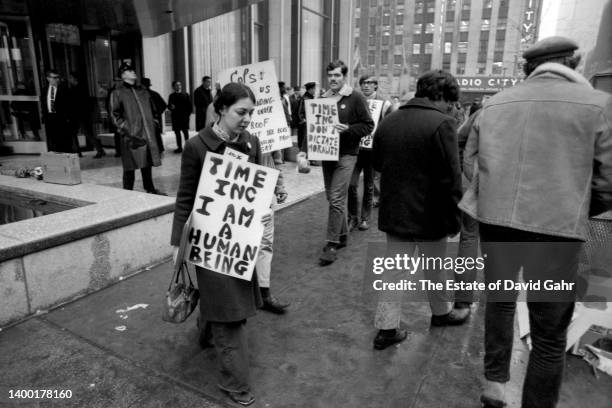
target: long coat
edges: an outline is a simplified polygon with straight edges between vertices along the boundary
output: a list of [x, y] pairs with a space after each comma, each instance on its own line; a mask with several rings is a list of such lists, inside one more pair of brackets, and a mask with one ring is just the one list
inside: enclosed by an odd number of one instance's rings
[[458, 233], [460, 224], [460, 212], [457, 206], [462, 194], [457, 142], [455, 130], [455, 120], [441, 111], [426, 98], [415, 98], [386, 117], [379, 125], [373, 137], [372, 163], [375, 170], [381, 172], [380, 190], [379, 229], [390, 234], [407, 238], [420, 239], [442, 239], [448, 235]]
[[202, 86], [200, 86], [194, 90], [194, 100], [196, 119], [196, 131], [199, 131], [207, 126], [207, 111], [208, 105], [212, 103], [213, 99], [211, 89], [206, 89]]
[[181, 93], [175, 92], [168, 97], [168, 108], [171, 112], [172, 128], [175, 131], [179, 130], [189, 129], [189, 119], [192, 109], [191, 100], [189, 94], [182, 92]]
[[161, 159], [155, 135], [154, 108], [149, 93], [144, 87], [131, 85], [123, 82], [112, 91], [110, 99], [110, 110], [114, 124], [121, 138], [121, 150], [122, 162], [124, 170], [133, 170], [146, 167], [161, 165]]
[[[179, 245], [182, 228], [192, 210], [203, 165], [207, 152], [223, 154], [226, 146], [248, 154], [250, 163], [262, 164], [262, 155], [259, 140], [245, 131], [239, 137], [237, 141], [233, 143], [225, 142], [216, 135], [210, 125], [199, 132], [198, 137], [193, 137], [186, 141], [182, 155], [179, 188], [177, 193], [171, 240], [171, 245]], [[261, 297], [255, 272], [251, 281], [247, 281], [223, 275], [197, 266], [197, 276], [200, 293], [200, 309], [203, 320], [218, 322], [233, 322], [242, 320], [255, 315], [257, 307], [261, 306]]]

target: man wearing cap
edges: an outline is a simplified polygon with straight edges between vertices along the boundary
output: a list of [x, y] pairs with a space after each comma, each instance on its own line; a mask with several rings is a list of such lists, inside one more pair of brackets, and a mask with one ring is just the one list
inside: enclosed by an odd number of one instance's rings
[[144, 188], [148, 193], [166, 195], [155, 188], [153, 184], [151, 166], [161, 166], [160, 153], [155, 134], [154, 112], [155, 108], [148, 92], [145, 88], [137, 84], [137, 75], [129, 62], [123, 62], [119, 68], [118, 75], [123, 81], [112, 91], [110, 98], [110, 110], [114, 124], [120, 137], [123, 169], [123, 189], [133, 190], [135, 178], [135, 170], [140, 168], [142, 176]]
[[[586, 236], [588, 218], [612, 208], [612, 99], [610, 95], [593, 89], [586, 79], [574, 70], [580, 60], [573, 53], [578, 47], [574, 41], [560, 36], [540, 40], [524, 53], [526, 81], [497, 94], [487, 101], [471, 127], [464, 157], [464, 169], [471, 183], [460, 204], [460, 208], [478, 220], [485, 263], [485, 279], [486, 283], [515, 278], [522, 266], [524, 282], [541, 280], [543, 276], [575, 282], [579, 253]], [[574, 292], [543, 292], [532, 290], [527, 293], [532, 347], [523, 388], [522, 408], [551, 408], [556, 406], [562, 380], [568, 327], [574, 310]], [[512, 349], [516, 291], [488, 292], [485, 316], [485, 383], [481, 400], [486, 408], [505, 406], [505, 384], [508, 380]], [[498, 243], [512, 242], [512, 246]]]

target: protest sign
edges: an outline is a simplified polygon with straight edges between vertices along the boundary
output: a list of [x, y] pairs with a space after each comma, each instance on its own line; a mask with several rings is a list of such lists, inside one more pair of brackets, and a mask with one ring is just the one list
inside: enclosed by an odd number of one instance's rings
[[374, 127], [372, 133], [366, 136], [362, 137], [360, 144], [360, 148], [368, 149], [372, 149], [373, 135], [377, 127], [381, 114], [382, 109], [384, 102], [379, 100], [369, 99], [368, 104], [370, 114], [374, 122]]
[[291, 134], [287, 123], [282, 104], [274, 64], [271, 60], [228, 69], [220, 72], [217, 77], [221, 87], [230, 82], [242, 83], [251, 89], [256, 99], [255, 108], [248, 131], [253, 135], [259, 137], [262, 153], [266, 153], [292, 146]]
[[192, 213], [192, 220], [185, 252], [186, 261], [221, 274], [245, 280], [251, 280], [264, 229], [260, 219], [269, 212], [279, 171], [268, 167], [258, 165], [228, 156], [208, 152], [203, 166]]
[[339, 160], [339, 134], [333, 126], [339, 122], [336, 100], [329, 98], [305, 100], [305, 107], [307, 130], [308, 160], [335, 161]]

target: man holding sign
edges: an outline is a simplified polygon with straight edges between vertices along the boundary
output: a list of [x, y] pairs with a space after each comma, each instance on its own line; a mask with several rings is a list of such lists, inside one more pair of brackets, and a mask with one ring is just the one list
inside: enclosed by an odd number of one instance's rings
[[[372, 143], [372, 138], [375, 130], [380, 120], [391, 111], [392, 106], [390, 102], [381, 98], [377, 94], [378, 82], [375, 76], [365, 74], [360, 78], [359, 83], [362, 92], [367, 99], [372, 117], [375, 125], [372, 133], [362, 138], [356, 164], [350, 182], [348, 193], [349, 231], [357, 227], [361, 230], [367, 230], [369, 227], [369, 220], [372, 208], [373, 195], [374, 191], [374, 172], [371, 161]], [[358, 205], [359, 207], [358, 191], [359, 178], [362, 170], [364, 174], [363, 185], [363, 194], [361, 212], [361, 222], [359, 222]]]
[[[323, 174], [326, 193], [329, 204], [329, 210], [327, 232], [327, 242], [320, 256], [320, 262], [322, 266], [328, 265], [336, 261], [338, 249], [346, 246], [348, 229], [347, 223], [346, 206], [349, 182], [354, 168], [361, 138], [371, 133], [374, 126], [366, 100], [362, 94], [353, 90], [346, 82], [348, 69], [342, 61], [334, 60], [327, 67], [329, 90], [322, 96], [332, 100], [336, 105], [336, 110], [330, 108], [328, 117], [337, 114], [339, 120], [332, 125], [339, 139], [336, 159], [318, 159], [311, 157], [312, 150], [310, 133], [311, 124], [307, 123], [308, 132], [307, 136], [309, 160], [323, 160]], [[324, 153], [333, 153], [331, 147]]]

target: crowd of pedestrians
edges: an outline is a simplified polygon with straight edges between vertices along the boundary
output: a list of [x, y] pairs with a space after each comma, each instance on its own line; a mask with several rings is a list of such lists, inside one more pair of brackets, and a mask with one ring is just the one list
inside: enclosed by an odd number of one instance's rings
[[[349, 244], [349, 232], [369, 229], [373, 208], [378, 207], [378, 228], [389, 243], [400, 244], [410, 254], [417, 250], [426, 257], [447, 257], [447, 239], [460, 233], [459, 257], [474, 257], [485, 252], [484, 282], [515, 278], [521, 268], [526, 278], [539, 271], [571, 281], [576, 279], [579, 253], [586, 236], [588, 218], [612, 209], [612, 96], [596, 90], [575, 69], [579, 61], [576, 42], [559, 36], [541, 40], [524, 53], [526, 80], [470, 107], [466, 120], [459, 102], [461, 91], [454, 76], [441, 70], [428, 71], [418, 78], [415, 97], [401, 105], [378, 93], [378, 78], [372, 73], [359, 78], [359, 90], [350, 87], [347, 66], [340, 60], [331, 61], [326, 68], [328, 89], [318, 94], [316, 82], [305, 82], [303, 89], [278, 82], [285, 119], [304, 155], [308, 153], [306, 101], [322, 96], [336, 102], [339, 121], [332, 126], [339, 135], [339, 160], [322, 162], [323, 183], [328, 202], [326, 231], [318, 262], [324, 267], [337, 261], [338, 252]], [[161, 165], [163, 112], [168, 108], [182, 163], [170, 244], [178, 247], [183, 226], [193, 208], [200, 173], [207, 153], [234, 149], [246, 155], [250, 162], [274, 168], [283, 162], [282, 151], [262, 154], [259, 141], [246, 130], [257, 104], [252, 91], [245, 84], [233, 83], [212, 90], [212, 78], [204, 76], [192, 99], [177, 80], [166, 102], [144, 77], [140, 86], [133, 66], [124, 62], [117, 72], [122, 81], [110, 92], [108, 106], [116, 131], [117, 149], [123, 164], [123, 188], [134, 189], [135, 169], [140, 169], [146, 192], [164, 194], [153, 186], [152, 168]], [[201, 347], [215, 347], [220, 369], [219, 387], [238, 404], [249, 405], [255, 400], [250, 385], [245, 323], [259, 308], [283, 315], [290, 304], [273, 297], [270, 283], [274, 236], [274, 214], [272, 210], [263, 218], [264, 232], [256, 268], [251, 281], [230, 278], [201, 267], [195, 267], [201, 295], [198, 323]], [[574, 301], [528, 302], [532, 345], [522, 396], [523, 408], [553, 408], [557, 405], [563, 372], [567, 330], [574, 308]], [[500, 301], [490, 301], [485, 304], [484, 381], [481, 403], [486, 408], [506, 406], [505, 384], [509, 381], [516, 296]], [[68, 108], [70, 102], [84, 97], [75, 72], [67, 87], [59, 83], [59, 73], [48, 71], [43, 108], [49, 150], [74, 153], [80, 117]], [[469, 319], [476, 298], [474, 291], [428, 290], [432, 326], [461, 325]], [[373, 347], [379, 351], [405, 340], [408, 332], [401, 327], [402, 295], [398, 292], [380, 299], [375, 310]], [[476, 280], [476, 271], [458, 275], [444, 269], [432, 270], [429, 275], [433, 282]], [[276, 187], [274, 205], [288, 198], [280, 176]], [[378, 117], [372, 118], [368, 100], [378, 100], [383, 104]], [[197, 137], [189, 137], [189, 121], [194, 106]], [[99, 143], [92, 140], [99, 158], [106, 154]], [[512, 252], [498, 242], [517, 242]], [[360, 205], [359, 182], [363, 172], [363, 191]], [[370, 145], [361, 142], [371, 137]]]

